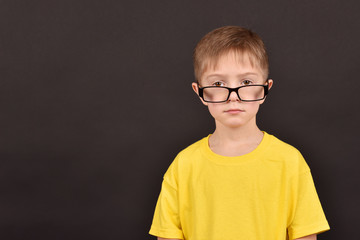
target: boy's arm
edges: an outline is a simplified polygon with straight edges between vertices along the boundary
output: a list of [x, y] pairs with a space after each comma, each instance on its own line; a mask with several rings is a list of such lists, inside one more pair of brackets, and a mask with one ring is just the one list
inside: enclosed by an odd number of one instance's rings
[[314, 235], [311, 235], [300, 238], [294, 239], [297, 240], [316, 240], [317, 238], [317, 234], [312, 234]]

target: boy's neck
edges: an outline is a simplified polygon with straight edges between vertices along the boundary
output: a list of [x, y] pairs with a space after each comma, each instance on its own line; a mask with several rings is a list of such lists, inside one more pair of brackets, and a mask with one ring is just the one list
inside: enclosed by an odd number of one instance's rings
[[220, 155], [227, 156], [240, 156], [248, 153], [256, 149], [262, 140], [264, 134], [257, 126], [255, 123], [253, 126], [242, 127], [236, 128], [228, 128], [221, 126], [217, 126], [216, 129], [209, 139], [209, 145], [211, 150], [216, 153]]

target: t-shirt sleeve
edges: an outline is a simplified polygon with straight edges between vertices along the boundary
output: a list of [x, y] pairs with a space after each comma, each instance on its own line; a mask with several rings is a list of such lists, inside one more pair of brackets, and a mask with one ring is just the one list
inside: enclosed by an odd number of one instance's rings
[[179, 211], [178, 194], [176, 180], [174, 174], [174, 162], [165, 175], [163, 181], [161, 190], [156, 206], [152, 224], [149, 233], [152, 235], [163, 238], [167, 238], [184, 239], [182, 231], [181, 226], [179, 215]]
[[322, 208], [321, 204], [316, 191], [310, 170], [309, 169], [295, 177], [294, 182], [294, 195], [293, 216], [289, 226], [288, 227], [288, 234], [290, 240], [295, 239], [314, 234], [317, 234], [326, 231], [330, 229]]

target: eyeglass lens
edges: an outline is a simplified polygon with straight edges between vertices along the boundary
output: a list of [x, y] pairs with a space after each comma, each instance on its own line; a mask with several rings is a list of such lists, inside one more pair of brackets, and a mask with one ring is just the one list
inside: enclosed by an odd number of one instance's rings
[[[238, 95], [240, 96], [241, 100], [248, 101], [254, 101], [263, 99], [265, 95], [264, 88], [263, 86], [247, 86], [238, 89]], [[209, 88], [204, 88], [203, 91], [203, 97], [205, 101], [218, 102], [226, 101], [228, 99], [230, 90], [226, 88], [216, 87], [211, 87]]]

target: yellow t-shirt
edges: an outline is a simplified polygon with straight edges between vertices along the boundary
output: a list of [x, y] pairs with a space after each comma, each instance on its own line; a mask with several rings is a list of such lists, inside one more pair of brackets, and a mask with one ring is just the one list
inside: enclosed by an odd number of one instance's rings
[[277, 240], [294, 239], [328, 230], [329, 227], [315, 189], [309, 168], [299, 151], [271, 135], [264, 133], [263, 140], [255, 150], [245, 155], [234, 157], [226, 157], [213, 153], [208, 145], [208, 136], [181, 151], [175, 159], [164, 176], [162, 188], [156, 207], [152, 225], [149, 233], [159, 237], [192, 240]]

